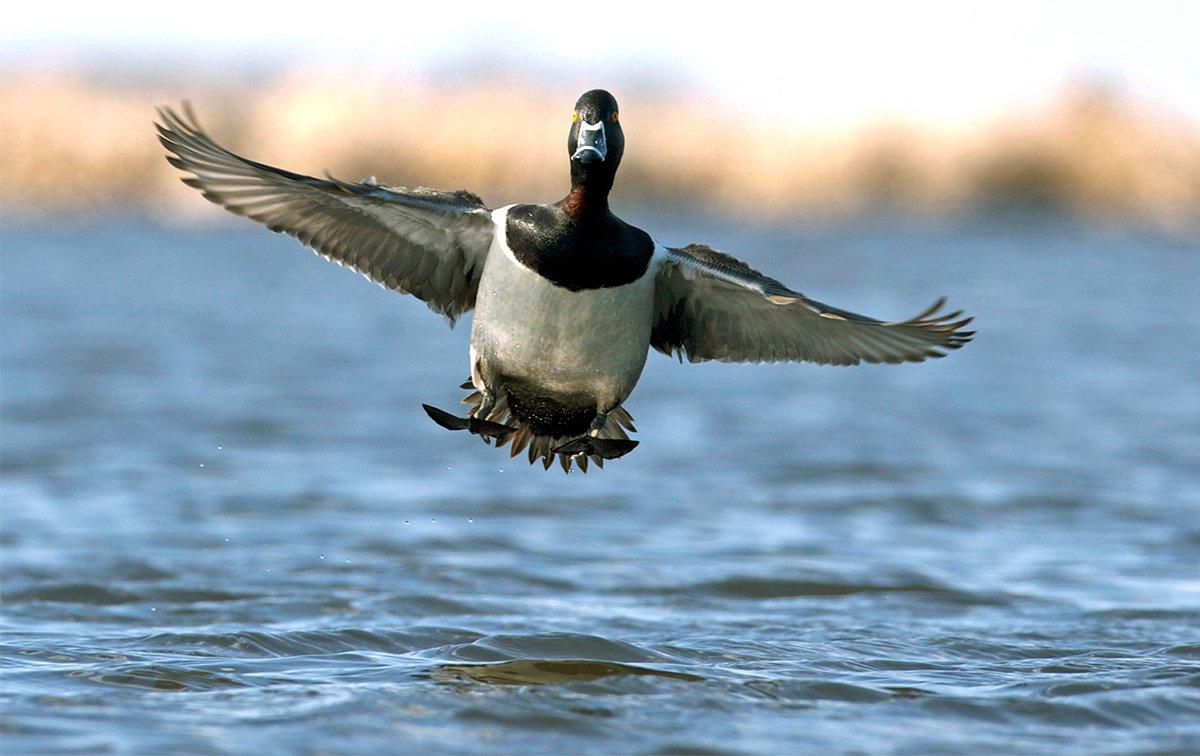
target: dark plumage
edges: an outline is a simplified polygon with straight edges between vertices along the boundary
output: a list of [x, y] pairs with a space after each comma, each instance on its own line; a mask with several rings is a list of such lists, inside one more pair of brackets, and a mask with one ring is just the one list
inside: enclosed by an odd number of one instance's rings
[[516, 205], [509, 209], [506, 226], [508, 246], [520, 262], [557, 285], [573, 291], [619, 286], [631, 283], [645, 274], [654, 250], [653, 239], [643, 231], [624, 222], [608, 211], [574, 218], [558, 204], [552, 205]]

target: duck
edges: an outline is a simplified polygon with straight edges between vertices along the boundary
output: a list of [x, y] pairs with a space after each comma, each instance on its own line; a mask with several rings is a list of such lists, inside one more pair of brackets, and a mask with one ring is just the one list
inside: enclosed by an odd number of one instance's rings
[[864, 363], [907, 363], [942, 357], [972, 340], [971, 317], [945, 310], [943, 297], [911, 319], [885, 322], [815, 301], [730, 255], [703, 244], [669, 247], [613, 214], [608, 200], [626, 147], [617, 100], [610, 92], [595, 88], [580, 96], [571, 112], [567, 137], [570, 189], [561, 200], [548, 204], [512, 204], [492, 210], [473, 192], [387, 186], [373, 179], [357, 182], [307, 176], [254, 161], [227, 150], [205, 132], [190, 105], [160, 107], [155, 125], [168, 162], [183, 173], [182, 182], [219, 206], [292, 237], [327, 260], [356, 271], [387, 289], [413, 295], [451, 323], [473, 309], [467, 382], [461, 383], [466, 411], [460, 416], [425, 403], [424, 412], [443, 429], [463, 431], [548, 469], [557, 461], [565, 472], [621, 458], [638, 446], [633, 419], [624, 406], [638, 382], [651, 349], [690, 362], [804, 362], [846, 366]]

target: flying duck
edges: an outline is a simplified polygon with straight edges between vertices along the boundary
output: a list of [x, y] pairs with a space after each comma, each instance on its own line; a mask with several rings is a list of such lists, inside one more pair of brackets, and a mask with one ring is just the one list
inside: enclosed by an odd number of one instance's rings
[[491, 210], [472, 192], [384, 186], [373, 179], [359, 183], [310, 177], [252, 161], [223, 148], [205, 133], [186, 103], [181, 114], [163, 107], [156, 127], [170, 164], [189, 174], [181, 180], [212, 202], [292, 236], [330, 261], [355, 270], [386, 288], [414, 295], [451, 322], [474, 308], [465, 417], [424, 405], [429, 416], [442, 427], [469, 433], [549, 466], [557, 459], [565, 471], [622, 457], [638, 444], [627, 435], [636, 429], [623, 405], [638, 381], [650, 348], [691, 361], [758, 362], [801, 361], [837, 365], [920, 362], [961, 347], [973, 337], [961, 312], [942, 313], [943, 299], [909, 320], [886, 322], [829, 306], [809, 298], [731, 256], [699, 243], [671, 249], [612, 213], [607, 202], [625, 146], [617, 102], [606, 90], [586, 91], [574, 105], [567, 139], [571, 184], [569, 193], [555, 204], [515, 204]]

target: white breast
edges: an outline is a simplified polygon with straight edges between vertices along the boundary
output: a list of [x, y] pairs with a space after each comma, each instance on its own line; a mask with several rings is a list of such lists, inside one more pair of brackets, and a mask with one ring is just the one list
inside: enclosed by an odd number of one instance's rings
[[554, 393], [587, 393], [618, 404], [635, 386], [647, 356], [653, 313], [654, 285], [659, 262], [658, 249], [644, 277], [624, 286], [574, 292], [558, 287], [518, 261], [505, 240], [507, 206], [492, 213], [496, 228], [478, 290], [472, 334], [472, 360], [481, 362], [485, 372], [529, 381]]

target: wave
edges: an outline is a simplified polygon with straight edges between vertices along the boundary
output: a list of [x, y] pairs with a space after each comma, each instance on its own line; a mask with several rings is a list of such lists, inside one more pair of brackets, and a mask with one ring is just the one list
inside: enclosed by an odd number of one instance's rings
[[919, 594], [923, 597], [948, 603], [971, 605], [1002, 605], [1008, 603], [1008, 599], [1000, 595], [970, 591], [922, 580], [887, 583], [845, 581], [826, 579], [802, 579], [736, 575], [728, 577], [694, 583], [685, 587], [669, 586], [648, 589], [644, 592], [659, 594], [675, 594], [682, 592], [737, 599], [767, 599], [844, 597], [865, 594]]
[[484, 664], [453, 664], [437, 665], [430, 670], [429, 677], [438, 682], [456, 681], [495, 684], [520, 685], [532, 684], [541, 685], [592, 681], [611, 677], [628, 676], [654, 676], [686, 681], [700, 681], [705, 679], [699, 675], [627, 664], [581, 660], [528, 659], [524, 660]]
[[229, 656], [274, 658], [295, 656], [328, 655], [352, 652], [377, 652], [401, 655], [441, 645], [470, 643], [482, 635], [466, 629], [418, 626], [404, 630], [391, 630], [346, 628], [327, 630], [305, 630], [278, 632], [240, 631], [225, 633], [159, 633], [132, 639], [124, 643], [123, 647], [215, 657]]
[[237, 601], [260, 598], [260, 594], [228, 592], [216, 590], [158, 586], [133, 589], [83, 582], [49, 584], [5, 594], [4, 598], [7, 603], [14, 604], [37, 602], [80, 604], [106, 606], [148, 601], [190, 603]]
[[246, 687], [247, 683], [235, 677], [192, 667], [160, 664], [127, 664], [101, 670], [82, 670], [70, 675], [83, 678], [97, 683], [122, 687], [166, 691], [207, 691], [233, 688]]

